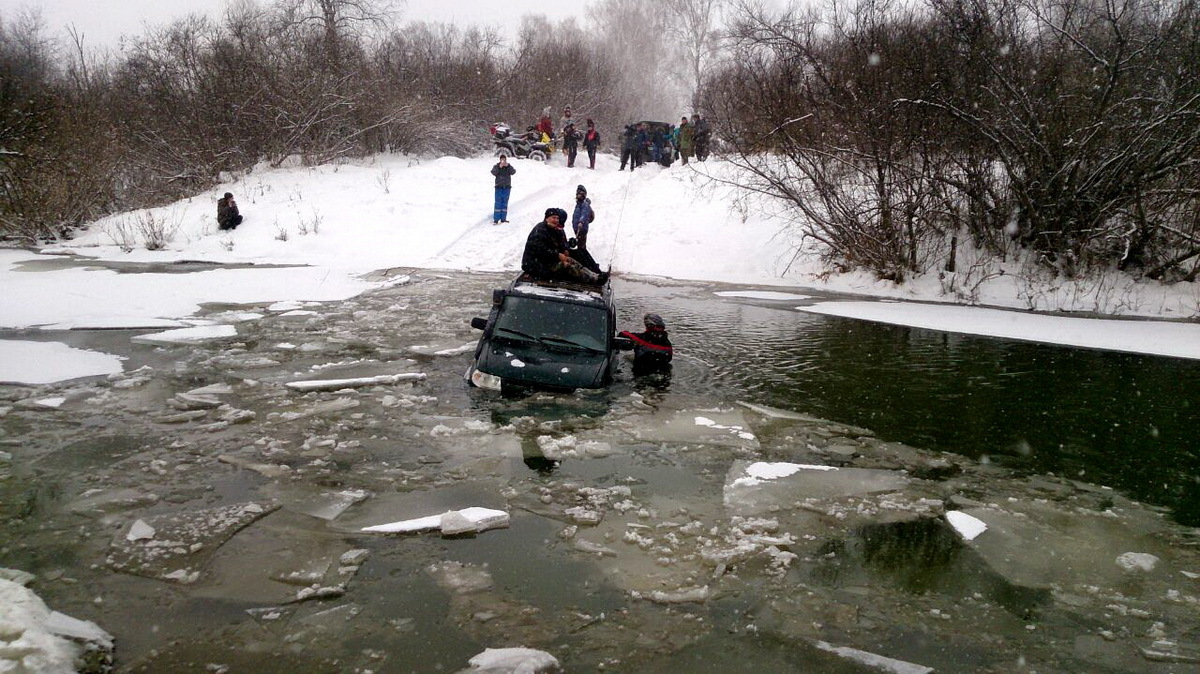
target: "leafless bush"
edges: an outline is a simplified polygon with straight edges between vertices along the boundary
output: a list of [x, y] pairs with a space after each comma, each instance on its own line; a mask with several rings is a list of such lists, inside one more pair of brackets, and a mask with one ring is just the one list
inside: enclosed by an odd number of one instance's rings
[[134, 224], [145, 248], [152, 251], [165, 249], [173, 238], [178, 228], [178, 222], [170, 222], [166, 216], [156, 214], [152, 211], [144, 211], [134, 216]]
[[136, 225], [129, 218], [123, 217], [119, 217], [110, 222], [105, 231], [105, 233], [123, 252], [127, 253], [132, 252], [137, 245]]

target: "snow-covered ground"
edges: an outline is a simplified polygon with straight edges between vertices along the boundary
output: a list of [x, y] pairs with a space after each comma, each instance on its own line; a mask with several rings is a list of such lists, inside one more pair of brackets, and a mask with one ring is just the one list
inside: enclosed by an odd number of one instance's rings
[[[257, 170], [244, 177], [166, 207], [117, 215], [96, 222], [76, 239], [37, 253], [19, 250], [0, 250], [0, 328], [189, 327], [200, 304], [343, 300], [387, 281], [364, 278], [371, 271], [411, 267], [490, 271], [517, 270], [528, 229], [553, 205], [571, 211], [577, 184], [586, 186], [597, 214], [588, 241], [594, 256], [616, 272], [800, 290], [810, 288], [868, 296], [875, 301], [823, 303], [808, 310], [926, 328], [1200, 359], [1200, 324], [1177, 322], [1200, 315], [1200, 284], [1130, 284], [1114, 277], [1086, 283], [1031, 289], [1013, 272], [977, 285], [977, 304], [1019, 311], [878, 301], [890, 299], [954, 302], [942, 290], [947, 281], [923, 277], [899, 286], [863, 274], [825, 275], [814, 255], [796, 254], [801, 239], [774, 205], [731, 186], [737, 175], [721, 161], [620, 173], [614, 156], [600, 155], [596, 169], [566, 168], [560, 155], [545, 164], [517, 160], [508, 224], [492, 225], [493, 157], [420, 159], [387, 155], [349, 164]], [[0, 381], [43, 383], [52, 367], [54, 379], [103, 373], [114, 364], [92, 356], [73, 356], [13, 339], [0, 341]], [[56, 256], [83, 256], [108, 263], [167, 263], [186, 260], [255, 265], [184, 273], [120, 273], [110, 267], [55, 264]], [[246, 221], [234, 232], [218, 232], [215, 221], [215, 200], [226, 191], [234, 193]], [[1039, 308], [1176, 320], [1102, 321], [1030, 313], [1031, 296]], [[146, 251], [140, 231], [151, 220], [171, 235], [166, 250]]]

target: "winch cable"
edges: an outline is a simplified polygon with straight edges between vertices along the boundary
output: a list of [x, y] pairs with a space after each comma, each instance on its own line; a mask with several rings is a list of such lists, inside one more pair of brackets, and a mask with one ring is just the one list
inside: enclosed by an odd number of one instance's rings
[[620, 241], [619, 237], [619, 233], [628, 196], [630, 184], [633, 178], [633, 174], [632, 165], [633, 159], [631, 156], [630, 161], [630, 172], [628, 176], [623, 190], [623, 194], [613, 239], [613, 244], [609, 262], [608, 270], [611, 274], [613, 264], [617, 257], [617, 247]]

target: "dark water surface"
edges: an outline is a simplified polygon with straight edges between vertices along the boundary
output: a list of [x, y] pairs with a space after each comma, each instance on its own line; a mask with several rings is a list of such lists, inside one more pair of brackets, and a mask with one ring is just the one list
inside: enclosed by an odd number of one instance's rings
[[[810, 302], [717, 297], [712, 292], [729, 288], [658, 287], [624, 280], [618, 285], [625, 320], [633, 324], [647, 310], [664, 314], [683, 363], [673, 383], [871, 429], [883, 438], [916, 446], [990, 460], [1012, 468], [1082, 480], [1116, 488], [1139, 500], [1172, 508], [1179, 523], [1200, 525], [1200, 361], [1092, 350], [940, 332], [795, 311], [795, 307]], [[705, 363], [703, 374], [693, 371], [687, 360]]]

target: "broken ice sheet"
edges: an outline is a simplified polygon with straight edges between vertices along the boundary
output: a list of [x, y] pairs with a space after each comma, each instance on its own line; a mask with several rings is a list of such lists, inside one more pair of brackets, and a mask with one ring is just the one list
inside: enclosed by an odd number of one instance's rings
[[800, 464], [735, 461], [731, 466], [724, 489], [724, 500], [726, 507], [742, 514], [756, 514], [783, 506], [791, 506], [801, 499], [819, 499], [840, 498], [903, 490], [908, 483], [906, 476], [894, 471], [874, 469], [842, 468], [831, 470], [826, 466], [812, 466]]
[[834, 653], [844, 658], [866, 665], [875, 670], [897, 674], [931, 674], [934, 670], [933, 668], [903, 661], [848, 647], [838, 647], [823, 641], [818, 641], [814, 644], [822, 650]]
[[[197, 580], [205, 557], [213, 552], [242, 528], [275, 510], [278, 505], [250, 502], [196, 511], [145, 517], [118, 534], [111, 543], [106, 561], [112, 569], [126, 573], [187, 584]], [[129, 540], [131, 534], [142, 536], [148, 529], [153, 532], [152, 537]]]
[[964, 540], [971, 541], [988, 529], [987, 525], [979, 519], [961, 511], [949, 511], [944, 514], [946, 518], [953, 528]]
[[444, 561], [429, 565], [427, 570], [441, 587], [456, 594], [465, 594], [487, 590], [493, 586], [493, 579], [486, 566], [450, 561]]
[[[448, 511], [441, 514], [365, 527], [360, 530], [370, 533], [414, 533], [426, 531], [441, 530], [448, 526], [452, 527], [448, 533], [456, 533], [480, 532], [495, 528], [504, 528], [509, 526], [509, 514], [505, 511], [479, 507], [469, 507], [455, 511]], [[464, 521], [470, 528], [464, 528]]]
[[141, 344], [173, 346], [178, 345], [195, 344], [211, 340], [226, 339], [238, 336], [235, 326], [229, 325], [207, 325], [188, 328], [183, 328], [135, 336], [131, 338], [131, 342]]
[[377, 385], [386, 385], [395, 384], [404, 381], [420, 381], [426, 378], [425, 373], [398, 373], [392, 374], [353, 378], [304, 380], [285, 382], [285, 386], [291, 389], [299, 391], [324, 391], [337, 390], [345, 388], [358, 388]]
[[328, 521], [334, 520], [350, 507], [365, 500], [369, 495], [367, 491], [359, 489], [349, 489], [336, 492], [325, 492], [315, 495], [304, 494], [298, 501], [285, 506], [290, 510]]
[[759, 444], [740, 410], [681, 410], [665, 418], [657, 414], [632, 417], [629, 421], [633, 426], [631, 430], [639, 440], [646, 442], [691, 443], [727, 446], [757, 450]]

